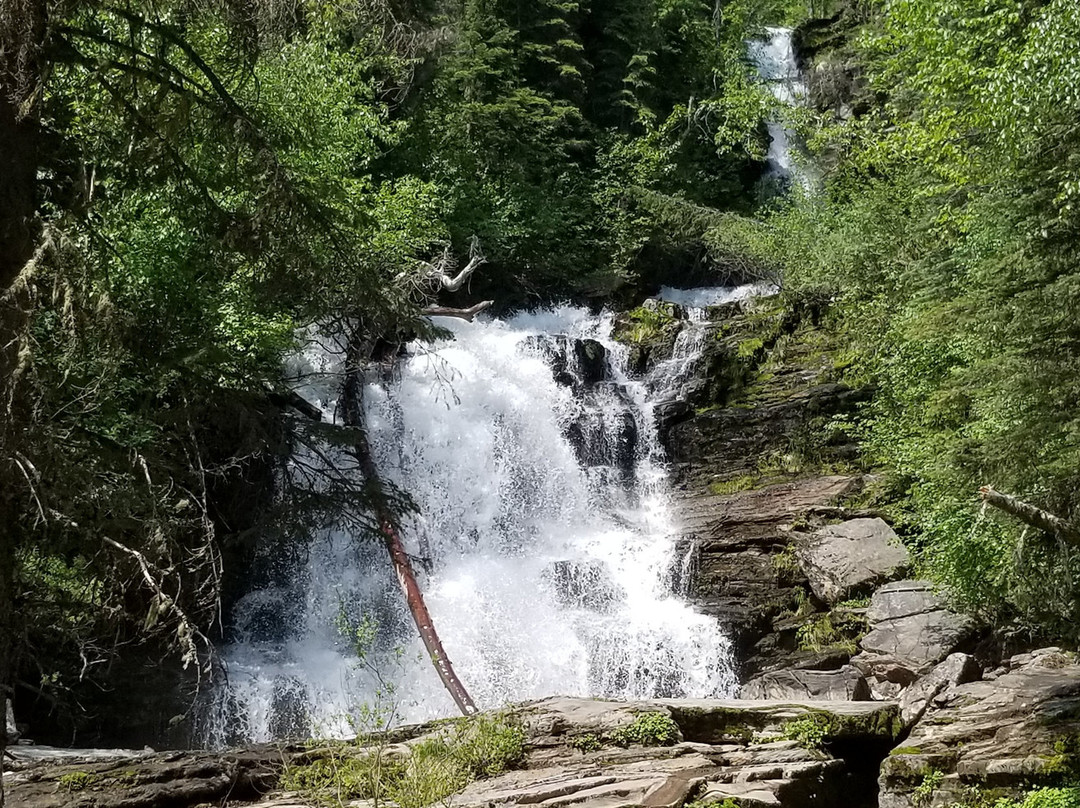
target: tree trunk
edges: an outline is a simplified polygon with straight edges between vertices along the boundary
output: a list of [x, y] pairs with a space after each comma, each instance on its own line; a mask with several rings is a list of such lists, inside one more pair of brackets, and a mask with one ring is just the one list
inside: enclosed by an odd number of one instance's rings
[[[34, 254], [36, 238], [38, 101], [42, 76], [40, 53], [45, 33], [46, 6], [44, 0], [0, 0], [0, 711], [6, 716], [6, 702], [12, 692], [14, 643], [13, 638], [15, 555], [24, 507], [31, 494], [19, 471], [18, 454], [27, 424], [28, 408], [20, 389], [19, 378], [31, 305], [31, 288], [23, 274]], [[0, 732], [0, 761], [7, 741], [6, 724]], [[0, 808], [4, 805], [4, 787], [0, 776]]]
[[1080, 533], [1064, 519], [1030, 504], [1022, 501], [1013, 496], [999, 492], [988, 486], [982, 486], [979, 491], [981, 500], [1019, 519], [1029, 525], [1070, 543], [1080, 545]]
[[361, 363], [358, 338], [354, 335], [349, 341], [343, 390], [342, 416], [345, 425], [356, 430], [351, 450], [374, 499], [374, 509], [381, 533], [401, 588], [420, 636], [442, 682], [463, 714], [467, 716], [477, 712], [474, 702], [457, 676], [439, 638], [417, 581], [411, 560], [402, 543], [395, 516], [386, 503], [382, 493], [382, 485], [372, 457], [363, 421]]

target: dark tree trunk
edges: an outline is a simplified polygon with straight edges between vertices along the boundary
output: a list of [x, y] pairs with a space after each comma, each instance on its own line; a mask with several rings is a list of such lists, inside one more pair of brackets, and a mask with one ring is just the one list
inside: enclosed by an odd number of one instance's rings
[[[6, 700], [10, 698], [13, 669], [14, 568], [18, 533], [31, 493], [18, 459], [29, 415], [19, 380], [31, 304], [31, 287], [23, 275], [34, 254], [38, 232], [36, 221], [38, 153], [38, 101], [43, 74], [40, 53], [45, 33], [46, 7], [43, 0], [0, 0], [0, 709], [6, 716]], [[6, 729], [0, 732], [0, 759], [7, 742]], [[0, 779], [0, 808], [4, 805], [3, 785]]]
[[352, 442], [352, 452], [373, 498], [375, 511], [381, 534], [412, 616], [429, 656], [445, 687], [464, 716], [478, 712], [469, 694], [457, 676], [440, 640], [418, 584], [411, 560], [402, 543], [395, 516], [383, 497], [381, 481], [370, 451], [362, 415], [362, 372], [359, 340], [354, 336], [349, 340], [342, 400], [342, 417], [345, 425], [354, 429], [356, 433]]

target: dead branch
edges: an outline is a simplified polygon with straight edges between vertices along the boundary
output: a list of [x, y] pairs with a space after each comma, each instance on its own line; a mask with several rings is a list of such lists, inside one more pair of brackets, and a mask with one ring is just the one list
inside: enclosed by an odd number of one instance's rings
[[462, 308], [444, 307], [435, 305], [431, 305], [423, 310], [423, 314], [430, 316], [456, 317], [467, 321], [472, 322], [475, 316], [495, 304], [493, 300], [486, 301], [482, 301], [467, 308]]
[[1063, 519], [1047, 511], [1020, 500], [1013, 496], [999, 492], [988, 486], [982, 486], [979, 490], [980, 498], [985, 502], [1019, 519], [1030, 526], [1070, 543], [1080, 545], [1080, 532]]
[[384, 488], [370, 448], [365, 428], [361, 399], [363, 387], [359, 343], [354, 334], [347, 358], [342, 400], [342, 422], [354, 432], [355, 439], [349, 450], [357, 462], [363, 476], [374, 495], [371, 507], [376, 517], [383, 540], [420, 637], [441, 680], [463, 715], [467, 716], [478, 712], [475, 704], [465, 687], [456, 674], [437, 632], [417, 580], [411, 560], [403, 545], [397, 519], [384, 494]]
[[195, 640], [199, 639], [210, 648], [210, 642], [190, 620], [174, 599], [166, 593], [160, 581], [155, 576], [150, 563], [143, 553], [127, 546], [108, 537], [102, 537], [105, 543], [131, 556], [136, 560], [145, 582], [155, 594], [154, 604], [151, 613], [148, 617], [149, 624], [159, 616], [173, 612], [178, 623], [177, 638], [183, 650], [181, 661], [185, 670], [191, 662], [198, 660], [198, 652]]

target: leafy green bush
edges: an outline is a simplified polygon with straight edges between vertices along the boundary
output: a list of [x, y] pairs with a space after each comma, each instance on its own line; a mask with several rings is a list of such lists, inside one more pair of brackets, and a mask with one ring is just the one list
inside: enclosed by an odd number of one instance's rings
[[654, 712], [640, 713], [631, 724], [619, 728], [611, 733], [613, 742], [623, 747], [635, 744], [646, 746], [667, 746], [675, 743], [680, 738], [680, 731], [676, 722], [669, 716], [663, 713]]
[[821, 749], [827, 740], [835, 731], [832, 720], [828, 715], [821, 713], [812, 713], [802, 717], [786, 722], [782, 728], [781, 737], [787, 740], [793, 740], [806, 749], [817, 750]]

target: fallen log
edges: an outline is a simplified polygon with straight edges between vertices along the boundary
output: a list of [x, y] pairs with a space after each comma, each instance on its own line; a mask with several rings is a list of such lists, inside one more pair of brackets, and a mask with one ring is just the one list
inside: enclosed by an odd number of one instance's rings
[[1004, 493], [997, 491], [989, 486], [982, 486], [979, 490], [980, 497], [984, 502], [1017, 518], [1030, 526], [1070, 543], [1080, 545], [1080, 532], [1064, 519], [1056, 515]]
[[430, 305], [423, 310], [423, 314], [427, 316], [436, 316], [453, 317], [463, 319], [469, 322], [473, 321], [474, 317], [494, 304], [492, 300], [482, 301], [467, 308], [460, 308], [446, 307], [435, 305]]

